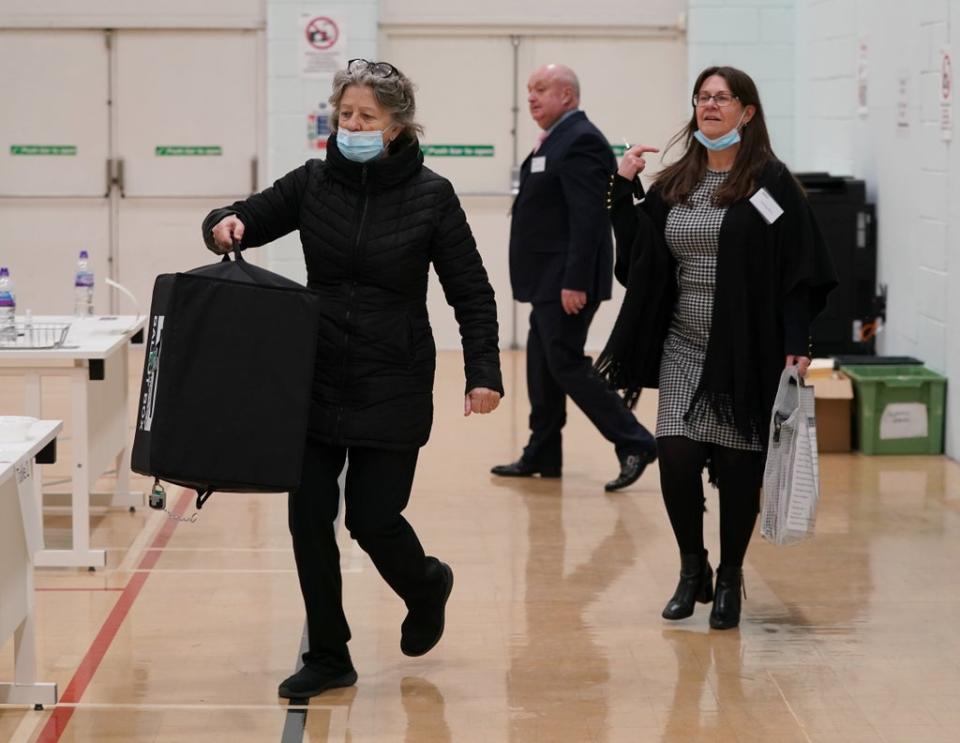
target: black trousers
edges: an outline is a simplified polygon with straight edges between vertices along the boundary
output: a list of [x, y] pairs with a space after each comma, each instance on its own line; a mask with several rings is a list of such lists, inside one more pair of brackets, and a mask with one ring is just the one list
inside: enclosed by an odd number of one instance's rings
[[527, 381], [531, 410], [529, 421], [531, 436], [522, 456], [526, 461], [549, 467], [562, 465], [562, 429], [566, 421], [566, 396], [570, 397], [605, 438], [614, 444], [618, 457], [655, 449], [655, 438], [636, 419], [620, 397], [594, 372], [591, 359], [583, 353], [590, 323], [600, 304], [591, 302], [575, 315], [566, 315], [559, 301], [533, 304], [527, 343]]
[[659, 466], [663, 499], [681, 554], [699, 554], [704, 550], [703, 527], [704, 499], [702, 473], [708, 463], [719, 488], [720, 518], [721, 564], [732, 567], [741, 566], [759, 513], [760, 491], [765, 458], [762, 452], [740, 450], [700, 442], [680, 436], [658, 438]]
[[341, 667], [351, 664], [346, 644], [352, 636], [342, 606], [342, 583], [339, 552], [334, 531], [340, 496], [338, 478], [349, 455], [345, 484], [345, 524], [350, 534], [370, 556], [378, 572], [409, 607], [430, 598], [432, 586], [427, 582], [425, 554], [415, 532], [401, 514], [409, 500], [419, 450], [392, 451], [357, 447], [338, 447], [320, 442], [308, 435], [304, 458], [300, 488], [289, 495], [289, 522], [300, 585], [305, 603], [310, 647], [304, 658], [305, 664]]

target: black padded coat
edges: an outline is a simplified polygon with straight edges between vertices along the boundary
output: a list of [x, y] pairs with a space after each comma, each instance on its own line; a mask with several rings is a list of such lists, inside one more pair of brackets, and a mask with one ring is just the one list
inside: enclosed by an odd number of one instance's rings
[[428, 440], [433, 418], [432, 393], [437, 355], [426, 306], [429, 268], [432, 263], [459, 324], [464, 354], [466, 391], [480, 386], [503, 392], [499, 361], [497, 316], [494, 295], [464, 213], [449, 181], [425, 167], [417, 140], [394, 144], [391, 155], [362, 165], [346, 159], [337, 149], [335, 135], [328, 140], [326, 161], [315, 159], [289, 173], [262, 192], [209, 214], [202, 225], [205, 242], [213, 250], [211, 228], [226, 215], [235, 214], [245, 225], [242, 248], [257, 247], [299, 229], [307, 269], [308, 287], [323, 296], [310, 417], [310, 433], [333, 445], [402, 449], [421, 447]]

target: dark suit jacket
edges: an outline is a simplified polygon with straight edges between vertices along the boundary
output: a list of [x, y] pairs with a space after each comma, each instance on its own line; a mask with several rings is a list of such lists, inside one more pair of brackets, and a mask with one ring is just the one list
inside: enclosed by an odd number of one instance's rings
[[[562, 289], [587, 291], [588, 301], [595, 302], [611, 298], [613, 262], [612, 240], [605, 200], [610, 174], [616, 170], [616, 162], [609, 143], [583, 112], [578, 111], [559, 124], [542, 143], [536, 154], [532, 154], [522, 163], [519, 192], [513, 205], [510, 242], [510, 264], [513, 293], [516, 300], [527, 302], [559, 301]], [[531, 172], [538, 162], [544, 166], [542, 172]]]

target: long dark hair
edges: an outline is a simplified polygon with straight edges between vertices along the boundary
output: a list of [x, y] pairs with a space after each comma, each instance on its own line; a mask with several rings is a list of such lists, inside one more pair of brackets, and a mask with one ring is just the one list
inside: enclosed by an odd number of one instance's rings
[[[727, 206], [754, 193], [759, 175], [765, 165], [776, 158], [772, 150], [758, 91], [754, 81], [744, 71], [728, 66], [711, 66], [700, 72], [693, 89], [693, 96], [697, 95], [706, 78], [716, 75], [724, 78], [733, 94], [743, 106], [754, 105], [755, 112], [749, 123], [742, 126], [740, 147], [729, 175], [713, 197], [717, 206]], [[655, 185], [660, 188], [664, 200], [669, 204], [685, 203], [705, 174], [707, 166], [707, 149], [693, 137], [698, 128], [695, 109], [688, 124], [673, 137], [666, 148], [667, 150], [683, 142], [685, 150], [681, 158], [661, 171], [655, 179]]]

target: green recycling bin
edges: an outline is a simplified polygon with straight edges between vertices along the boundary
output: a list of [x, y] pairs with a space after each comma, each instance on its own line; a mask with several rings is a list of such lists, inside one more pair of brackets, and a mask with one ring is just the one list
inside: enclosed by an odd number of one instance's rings
[[860, 449], [866, 455], [938, 455], [943, 451], [946, 378], [922, 366], [912, 365], [844, 365], [843, 370], [854, 382]]

